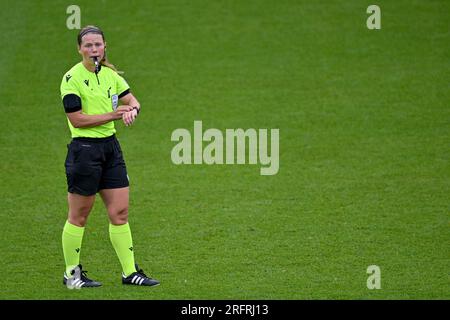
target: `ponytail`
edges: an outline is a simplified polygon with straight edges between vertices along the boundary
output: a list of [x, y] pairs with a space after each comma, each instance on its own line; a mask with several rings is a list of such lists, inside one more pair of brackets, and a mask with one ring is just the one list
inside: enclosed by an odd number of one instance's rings
[[108, 60], [106, 56], [106, 49], [104, 55], [104, 56], [102, 60], [100, 61], [101, 65], [102, 65], [109, 68], [113, 70], [117, 73], [119, 74], [123, 74], [125, 72], [117, 70], [115, 66], [111, 63]]

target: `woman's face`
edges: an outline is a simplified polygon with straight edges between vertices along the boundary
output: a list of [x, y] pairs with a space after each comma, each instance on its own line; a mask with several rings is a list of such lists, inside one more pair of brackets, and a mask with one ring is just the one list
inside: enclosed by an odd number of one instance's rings
[[103, 40], [102, 35], [93, 33], [88, 33], [82, 37], [81, 41], [81, 45], [79, 47], [79, 52], [82, 56], [84, 61], [88, 61], [93, 64], [92, 57], [97, 57], [99, 62], [103, 59], [105, 51], [106, 44]]

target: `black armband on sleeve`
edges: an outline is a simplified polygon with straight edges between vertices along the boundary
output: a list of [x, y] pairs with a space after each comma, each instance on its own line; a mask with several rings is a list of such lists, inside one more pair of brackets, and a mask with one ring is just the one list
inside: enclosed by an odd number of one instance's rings
[[74, 94], [68, 94], [64, 96], [63, 101], [64, 108], [66, 113], [70, 113], [78, 111], [82, 109], [81, 101], [80, 97]]
[[125, 96], [130, 93], [130, 89], [128, 89], [124, 91], [120, 94], [119, 95], [118, 97], [119, 99]]

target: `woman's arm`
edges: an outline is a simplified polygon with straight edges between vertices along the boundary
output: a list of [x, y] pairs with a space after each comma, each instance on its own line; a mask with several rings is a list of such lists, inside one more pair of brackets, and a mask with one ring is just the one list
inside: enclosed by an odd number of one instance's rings
[[126, 95], [119, 99], [123, 104], [128, 105], [134, 107], [138, 107], [136, 108], [140, 109], [140, 104], [137, 99], [136, 99], [132, 93], [131, 93], [126, 94]]
[[122, 118], [125, 125], [128, 126], [132, 124], [137, 116], [140, 110], [140, 104], [136, 98], [134, 97], [132, 93], [129, 93], [119, 99], [121, 102], [132, 107], [132, 110], [123, 114]]
[[81, 110], [73, 112], [67, 113], [66, 114], [73, 127], [78, 128], [85, 128], [98, 126], [118, 119], [121, 119], [123, 114], [129, 111], [133, 110], [133, 107], [129, 105], [120, 105], [115, 111], [103, 114], [95, 115], [91, 115], [83, 114]]

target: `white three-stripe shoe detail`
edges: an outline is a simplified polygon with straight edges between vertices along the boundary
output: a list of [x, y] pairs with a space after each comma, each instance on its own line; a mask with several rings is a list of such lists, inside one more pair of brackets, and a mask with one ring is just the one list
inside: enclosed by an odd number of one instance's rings
[[132, 280], [131, 282], [134, 284], [141, 285], [142, 285], [143, 281], [144, 283], [145, 278], [138, 275], [135, 275]]
[[122, 283], [125, 284], [129, 285], [150, 286], [156, 286], [160, 284], [159, 281], [156, 280], [149, 277], [136, 265], [135, 264], [136, 271], [127, 277], [123, 274], [122, 275]]
[[86, 276], [87, 271], [82, 270], [82, 266], [78, 264], [71, 272], [71, 276], [69, 277], [65, 272], [64, 275], [63, 280], [63, 284], [67, 286], [69, 289], [78, 288], [93, 287], [97, 287], [101, 286], [101, 283], [90, 279]]
[[76, 279], [73, 283], [74, 286], [80, 288], [86, 283], [80, 280], [81, 279]]

